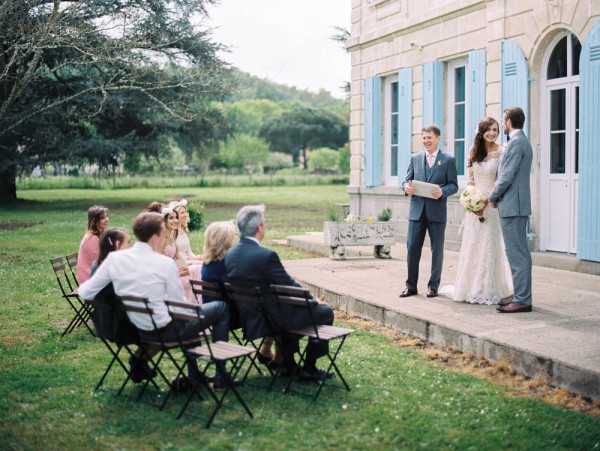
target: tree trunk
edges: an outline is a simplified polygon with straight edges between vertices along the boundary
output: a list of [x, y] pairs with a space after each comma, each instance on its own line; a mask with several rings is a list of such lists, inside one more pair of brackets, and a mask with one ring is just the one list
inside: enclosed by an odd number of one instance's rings
[[11, 167], [6, 168], [0, 168], [0, 203], [4, 203], [13, 201], [17, 199], [16, 188], [16, 171]]
[[302, 147], [301, 151], [302, 153], [302, 159], [303, 167], [304, 169], [308, 169], [307, 160], [307, 149], [306, 147]]

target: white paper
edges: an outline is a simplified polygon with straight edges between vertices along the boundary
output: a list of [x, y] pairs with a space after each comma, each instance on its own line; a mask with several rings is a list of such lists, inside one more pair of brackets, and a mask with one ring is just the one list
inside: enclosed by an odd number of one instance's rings
[[438, 185], [419, 181], [415, 180], [412, 180], [412, 186], [414, 190], [414, 195], [435, 199], [432, 192], [440, 188]]

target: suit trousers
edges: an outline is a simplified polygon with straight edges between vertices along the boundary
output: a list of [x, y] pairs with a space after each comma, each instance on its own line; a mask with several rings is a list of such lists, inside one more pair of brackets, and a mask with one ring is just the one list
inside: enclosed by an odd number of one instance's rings
[[514, 288], [513, 303], [524, 305], [532, 305], [532, 260], [527, 241], [527, 228], [528, 216], [516, 216], [514, 217], [500, 217], [501, 227], [508, 259], [511, 270]]
[[443, 264], [443, 256], [446, 222], [433, 222], [428, 220], [424, 210], [419, 221], [409, 220], [407, 236], [407, 245], [408, 251], [407, 255], [408, 277], [406, 281], [406, 287], [412, 290], [417, 290], [417, 285], [419, 274], [419, 266], [426, 233], [428, 233], [430, 238], [432, 255], [431, 274], [428, 283], [428, 289], [438, 290], [440, 283]]

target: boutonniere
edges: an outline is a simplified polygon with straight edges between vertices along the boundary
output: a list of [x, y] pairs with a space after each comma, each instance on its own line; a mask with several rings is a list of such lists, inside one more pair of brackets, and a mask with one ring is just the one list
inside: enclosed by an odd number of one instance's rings
[[437, 163], [437, 167], [440, 167], [442, 163], [441, 160], [438, 160]]

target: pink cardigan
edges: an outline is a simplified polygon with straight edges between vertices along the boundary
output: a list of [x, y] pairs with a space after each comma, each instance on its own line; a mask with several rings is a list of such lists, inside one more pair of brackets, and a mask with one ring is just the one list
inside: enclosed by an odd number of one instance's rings
[[99, 255], [99, 237], [95, 235], [85, 235], [80, 244], [78, 258], [76, 278], [79, 284], [80, 284], [86, 281], [90, 278], [90, 270], [93, 262], [96, 261]]

